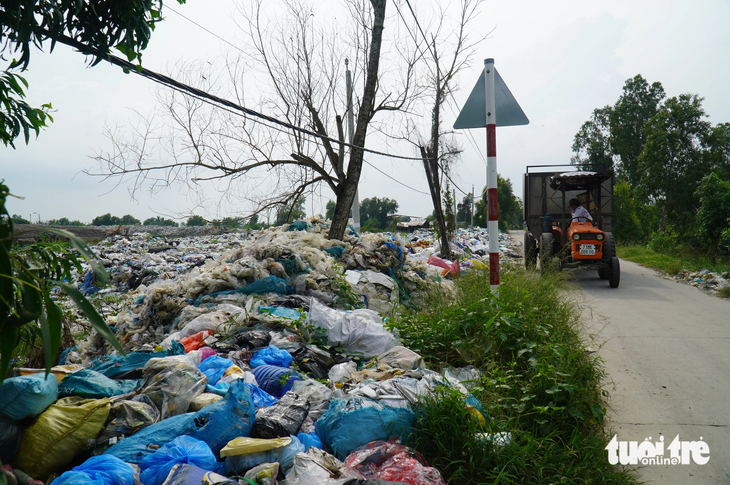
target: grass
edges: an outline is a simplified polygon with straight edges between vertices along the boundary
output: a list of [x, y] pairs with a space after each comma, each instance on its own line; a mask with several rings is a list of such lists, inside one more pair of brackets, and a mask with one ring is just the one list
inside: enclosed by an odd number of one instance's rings
[[717, 257], [714, 261], [706, 255], [690, 248], [678, 247], [666, 253], [662, 252], [657, 252], [645, 246], [630, 245], [630, 246], [617, 246], [617, 253], [619, 257], [641, 265], [659, 270], [669, 274], [678, 274], [683, 271], [699, 271], [704, 269], [723, 274], [730, 272], [730, 256], [726, 255]]
[[[431, 368], [474, 366], [484, 371], [482, 377], [470, 383], [470, 389], [489, 418], [483, 426], [465, 405], [463, 396], [450, 389], [441, 389], [437, 395], [424, 399], [415, 407], [417, 419], [411, 444], [435, 467], [440, 470], [447, 483], [460, 484], [500, 483], [561, 484], [639, 484], [632, 472], [609, 465], [605, 448], [610, 436], [604, 428], [605, 394], [600, 385], [603, 371], [599, 361], [586, 351], [580, 336], [578, 305], [564, 292], [566, 276], [549, 272], [542, 276], [513, 267], [503, 269], [499, 298], [489, 294], [489, 272], [473, 272], [458, 279], [458, 295], [455, 301], [447, 301], [434, 295], [432, 307], [419, 312], [412, 311], [392, 319], [390, 325], [398, 329], [405, 346], [421, 354]], [[509, 444], [500, 445], [488, 438], [496, 433], [509, 433]]]

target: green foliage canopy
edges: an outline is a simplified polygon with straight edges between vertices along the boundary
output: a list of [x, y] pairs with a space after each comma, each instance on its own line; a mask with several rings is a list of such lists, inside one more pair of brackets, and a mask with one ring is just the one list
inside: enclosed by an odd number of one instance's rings
[[389, 221], [389, 216], [394, 215], [398, 208], [398, 203], [395, 199], [373, 197], [364, 199], [361, 201], [359, 210], [361, 223], [363, 230], [385, 230], [391, 221]]
[[143, 225], [148, 226], [160, 226], [173, 227], [177, 227], [180, 225], [173, 220], [163, 218], [158, 216], [153, 218], [149, 218], [144, 221]]

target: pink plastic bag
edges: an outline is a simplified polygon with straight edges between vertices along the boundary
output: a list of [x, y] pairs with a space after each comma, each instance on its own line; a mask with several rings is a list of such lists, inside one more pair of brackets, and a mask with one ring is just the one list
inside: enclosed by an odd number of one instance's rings
[[374, 441], [351, 453], [345, 461], [345, 472], [350, 473], [357, 473], [368, 479], [375, 479], [406, 483], [413, 485], [446, 485], [438, 470], [427, 466], [425, 459], [414, 450], [394, 441]]
[[439, 267], [444, 268], [445, 272], [442, 272], [442, 276], [449, 274], [453, 276], [459, 275], [460, 271], [460, 267], [458, 259], [451, 263], [447, 263], [442, 259], [436, 256], [432, 256], [428, 259], [427, 264]]

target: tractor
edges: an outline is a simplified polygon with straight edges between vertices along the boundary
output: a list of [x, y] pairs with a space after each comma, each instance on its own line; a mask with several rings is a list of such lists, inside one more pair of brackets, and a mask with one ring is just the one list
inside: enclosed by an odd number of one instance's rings
[[[620, 279], [620, 265], [611, 231], [613, 216], [613, 196], [614, 174], [611, 170], [548, 172], [534, 172], [536, 168], [558, 166], [528, 166], [525, 174], [524, 185], [524, 217], [526, 224], [524, 239], [525, 268], [535, 268], [538, 264], [542, 270], [551, 266], [557, 269], [578, 268], [597, 270], [599, 278], [607, 280], [611, 288], [618, 288]], [[592, 215], [592, 220], [573, 220], [569, 203], [573, 198]]]

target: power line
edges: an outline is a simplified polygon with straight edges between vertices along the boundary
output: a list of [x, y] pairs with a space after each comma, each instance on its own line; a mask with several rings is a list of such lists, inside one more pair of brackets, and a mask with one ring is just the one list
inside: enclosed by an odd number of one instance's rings
[[375, 166], [371, 163], [367, 161], [363, 161], [387, 177], [404, 186], [416, 192], [426, 195], [430, 195], [430, 194], [419, 190], [409, 186], [393, 177], [388, 174]]
[[249, 116], [261, 119], [294, 131], [310, 136], [354, 149], [359, 149], [365, 152], [397, 159], [422, 161], [421, 158], [396, 155], [367, 148], [331, 138], [325, 135], [317, 133], [239, 105], [231, 101], [216, 96], [178, 81], [169, 77], [131, 63], [108, 53], [104, 53], [95, 48], [83, 44], [67, 36], [59, 35], [56, 41], [70, 46], [88, 54], [92, 54], [111, 63], [158, 83], [185, 93], [214, 102], [218, 107], [225, 106]]
[[236, 49], [241, 52], [245, 54], [243, 50], [229, 41], [210, 30], [179, 12], [178, 12], [168, 5], [165, 8], [165, 10], [169, 10], [192, 23], [215, 37]]

